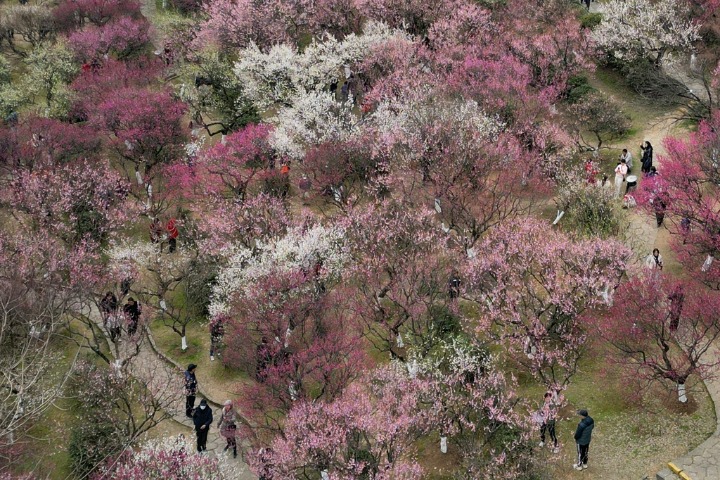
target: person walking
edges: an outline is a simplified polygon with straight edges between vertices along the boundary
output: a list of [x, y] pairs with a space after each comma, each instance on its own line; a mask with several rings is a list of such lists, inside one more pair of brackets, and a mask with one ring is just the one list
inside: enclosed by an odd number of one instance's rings
[[646, 141], [641, 145], [642, 155], [641, 161], [643, 166], [641, 168], [642, 172], [646, 174], [649, 173], [652, 166], [653, 156], [653, 148], [650, 142]]
[[620, 194], [623, 183], [628, 172], [628, 169], [624, 159], [621, 159], [615, 169], [615, 198], [620, 198]]
[[189, 364], [187, 369], [184, 373], [186, 401], [186, 417], [192, 417], [196, 395], [198, 388], [198, 383], [195, 374], [196, 364]]
[[232, 447], [233, 454], [233, 458], [237, 458], [237, 444], [236, 440], [237, 424], [237, 413], [232, 404], [232, 400], [226, 400], [222, 409], [220, 419], [217, 426], [220, 430], [221, 436], [226, 439], [226, 445], [223, 451], [227, 451]]
[[594, 420], [589, 415], [587, 409], [582, 409], [577, 412], [582, 418], [577, 427], [574, 437], [577, 446], [578, 462], [572, 466], [577, 470], [588, 469], [588, 464], [589, 444], [590, 446], [592, 432], [594, 428]]
[[107, 327], [109, 318], [117, 309], [118, 305], [118, 301], [116, 297], [113, 292], [108, 291], [101, 301], [99, 306], [101, 311], [103, 320], [103, 324]]
[[213, 422], [213, 418], [212, 409], [207, 404], [207, 400], [203, 399], [199, 403], [199, 408], [195, 410], [192, 416], [197, 436], [197, 452], [203, 452], [207, 450], [207, 440], [209, 429]]
[[558, 453], [559, 451], [558, 442], [556, 434], [557, 399], [557, 394], [547, 391], [544, 396], [544, 403], [541, 409], [540, 413], [542, 421], [540, 432], [541, 441], [539, 445], [541, 447], [545, 446], [546, 432], [549, 436], [553, 443], [553, 453]]
[[128, 334], [131, 336], [136, 333], [141, 313], [141, 308], [139, 304], [133, 297], [129, 297], [127, 303], [124, 305], [123, 310], [127, 321], [128, 327]]

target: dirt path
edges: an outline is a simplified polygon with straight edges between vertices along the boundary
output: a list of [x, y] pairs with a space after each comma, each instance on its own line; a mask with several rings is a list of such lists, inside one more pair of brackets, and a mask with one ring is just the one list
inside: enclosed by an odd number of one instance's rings
[[[714, 405], [716, 427], [715, 431], [707, 440], [685, 455], [672, 461], [690, 480], [720, 480], [720, 424], [716, 424], [720, 416], [720, 379], [712, 379], [704, 382]], [[642, 250], [649, 253], [654, 248], [659, 248], [665, 260], [666, 269], [675, 272], [681, 271], [681, 267], [670, 250], [670, 233], [665, 227], [657, 228], [654, 218], [650, 215], [641, 213], [636, 211], [631, 214], [630, 218], [634, 236], [639, 240], [640, 252], [635, 252], [641, 255]], [[666, 151], [663, 145], [663, 139], [673, 133], [673, 114], [670, 113], [649, 124], [637, 137], [651, 142], [654, 148], [654, 158], [653, 162], [662, 176], [662, 161], [656, 157], [665, 155]], [[659, 480], [673, 480], [681, 478], [666, 467], [655, 476]], [[720, 345], [714, 345], [709, 355], [720, 356]]]

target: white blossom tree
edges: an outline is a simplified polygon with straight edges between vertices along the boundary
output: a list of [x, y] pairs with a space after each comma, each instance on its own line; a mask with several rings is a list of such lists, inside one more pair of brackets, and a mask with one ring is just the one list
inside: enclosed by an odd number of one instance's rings
[[209, 308], [210, 315], [226, 314], [227, 306], [226, 301], [234, 293], [253, 286], [255, 280], [271, 275], [275, 272], [311, 271], [318, 263], [322, 264], [323, 275], [333, 277], [339, 275], [343, 267], [349, 259], [345, 244], [345, 232], [342, 228], [317, 225], [304, 231], [300, 228], [290, 231], [286, 236], [265, 244], [258, 244], [253, 251], [242, 246], [236, 248], [229, 254], [226, 267], [219, 272]]
[[239, 53], [239, 60], [235, 65], [235, 73], [242, 82], [247, 96], [259, 110], [264, 110], [275, 104], [293, 105], [293, 100], [301, 98], [304, 92], [327, 90], [331, 83], [338, 82], [342, 67], [359, 61], [371, 52], [374, 47], [392, 38], [406, 35], [398, 31], [391, 29], [383, 23], [370, 21], [365, 27], [362, 35], [349, 34], [341, 42], [328, 34], [321, 41], [315, 40], [300, 53], [295, 45], [283, 44], [274, 45], [266, 54], [254, 42]]
[[682, 0], [611, 0], [602, 5], [603, 21], [594, 31], [594, 36], [600, 47], [610, 52], [617, 58], [630, 61], [640, 58], [646, 58], [654, 60], [655, 65], [660, 65], [666, 53], [691, 50], [693, 42], [699, 39], [699, 25], [690, 19], [688, 3]]

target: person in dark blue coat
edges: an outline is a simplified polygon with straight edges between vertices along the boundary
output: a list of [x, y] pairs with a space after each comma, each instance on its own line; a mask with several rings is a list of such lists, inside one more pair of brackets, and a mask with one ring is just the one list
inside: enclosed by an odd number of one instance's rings
[[213, 418], [212, 409], [207, 404], [207, 400], [203, 399], [200, 402], [199, 408], [195, 409], [192, 417], [197, 436], [197, 448], [198, 452], [203, 452], [207, 450], [206, 446], [209, 429], [213, 422]]
[[587, 410], [582, 409], [577, 412], [582, 418], [577, 427], [574, 437], [577, 445], [578, 457], [578, 462], [572, 466], [577, 470], [588, 469], [588, 461], [589, 445], [591, 441], [591, 437], [594, 426], [594, 420], [589, 415]]

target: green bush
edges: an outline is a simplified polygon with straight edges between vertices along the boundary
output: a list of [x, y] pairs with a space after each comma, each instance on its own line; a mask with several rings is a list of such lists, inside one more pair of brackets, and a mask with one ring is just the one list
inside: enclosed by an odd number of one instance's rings
[[589, 84], [586, 76], [573, 76], [568, 81], [567, 101], [572, 104], [577, 103], [580, 99], [588, 94], [596, 91], [596, 89]]
[[594, 13], [586, 12], [580, 18], [581, 27], [587, 29], [593, 29], [597, 26], [602, 22], [602, 14], [598, 13]]
[[432, 327], [436, 335], [441, 338], [445, 339], [453, 335], [460, 333], [461, 327], [459, 318], [455, 315], [445, 306], [436, 305], [432, 307], [429, 312], [432, 318]]

